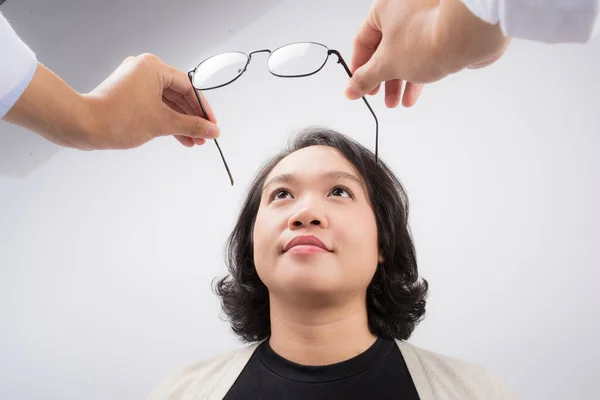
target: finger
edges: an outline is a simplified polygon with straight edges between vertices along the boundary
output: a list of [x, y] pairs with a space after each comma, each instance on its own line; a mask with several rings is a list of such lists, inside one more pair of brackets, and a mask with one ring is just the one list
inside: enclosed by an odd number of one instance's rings
[[178, 113], [185, 114], [187, 114], [180, 106], [173, 101], [163, 95], [162, 101], [174, 111]]
[[205, 144], [206, 140], [203, 138], [192, 138], [180, 135], [174, 135], [175, 138], [185, 146], [188, 147], [193, 147], [196, 145], [200, 146], [204, 144]]
[[175, 138], [183, 145], [187, 147], [194, 147], [195, 143], [193, 139], [185, 136], [178, 135], [174, 135]]
[[174, 92], [180, 94], [195, 112], [194, 114], [198, 116], [205, 117], [214, 123], [216, 123], [216, 119], [211, 106], [199, 90], [198, 93], [202, 102], [207, 115], [205, 116], [203, 113], [195, 93], [196, 89], [192, 85], [187, 75], [183, 72], [167, 64], [162, 63], [164, 72], [163, 79], [163, 88], [165, 91]]
[[385, 82], [385, 103], [388, 108], [394, 108], [398, 106], [400, 102], [403, 81], [398, 79], [392, 79], [394, 80], [389, 80]]
[[[197, 92], [200, 98], [205, 111], [206, 111], [207, 115], [207, 119], [214, 123], [215, 124], [217, 124], [217, 120], [213, 110], [210, 104], [202, 92], [198, 90]], [[195, 102], [195, 104], [199, 104], [197, 100], [194, 96]], [[204, 116], [203, 112], [199, 115]], [[194, 87], [192, 90], [196, 90]]]
[[378, 83], [377, 87], [370, 92], [369, 91], [369, 95], [373, 96], [377, 94], [379, 92], [380, 88], [381, 85], [379, 84]]
[[[194, 139], [192, 138], [181, 135], [174, 135], [175, 138], [183, 145], [187, 147], [194, 147], [195, 143]], [[176, 104], [167, 98], [166, 98], [163, 93], [163, 102], [169, 106], [169, 107], [175, 111], [180, 113], [184, 113], [182, 109]]]
[[[209, 119], [212, 123], [217, 123], [217, 121], [213, 110], [211, 106], [208, 102], [203, 94], [198, 90], [198, 94], [202, 102], [201, 107], [199, 102], [194, 93], [194, 89], [190, 83], [190, 88], [189, 93], [182, 94], [181, 92], [169, 87], [164, 89], [163, 94], [171, 98], [179, 98], [187, 104], [186, 110], [188, 108], [194, 111], [189, 115], [196, 115], [205, 118]], [[202, 109], [203, 105], [206, 116]]]
[[[180, 94], [173, 92], [166, 93], [166, 91], [163, 95], [163, 101], [171, 108], [175, 111], [185, 114], [190, 115], [195, 115], [189, 104], [186, 102]], [[205, 140], [202, 138], [196, 138], [199, 139], [194, 141], [197, 145], [201, 145], [205, 143]]]
[[219, 130], [217, 126], [211, 122], [201, 117], [193, 115], [189, 115], [174, 110], [166, 105], [164, 109], [166, 125], [163, 130], [163, 135], [168, 135], [173, 134], [191, 137], [192, 138], [205, 138], [214, 139], [219, 136]]
[[354, 40], [350, 71], [354, 73], [357, 69], [365, 64], [372, 56], [378, 47], [382, 37], [381, 31], [377, 28], [374, 25], [371, 21], [371, 14], [368, 15], [361, 25], [357, 34]]
[[[171, 108], [175, 111], [185, 114], [194, 115], [189, 106], [186, 102], [182, 100], [180, 95], [174, 95], [174, 97], [179, 100], [177, 102], [169, 100], [163, 93], [163, 101]], [[195, 145], [204, 145], [206, 141], [204, 138], [191, 138], [184, 136], [178, 135], [174, 135], [180, 142], [186, 146], [191, 147]], [[183, 108], [189, 109], [185, 112], [184, 112]]]
[[345, 93], [346, 97], [352, 100], [357, 99], [376, 89], [382, 82], [387, 80], [387, 77], [384, 73], [383, 67], [384, 65], [384, 59], [382, 47], [379, 47], [372, 56], [367, 63], [358, 68], [350, 79]]
[[[373, 57], [380, 45], [382, 38], [382, 32], [373, 21], [372, 14], [370, 11], [369, 14], [362, 23], [354, 40], [352, 56], [350, 68], [351, 72], [355, 75], [356, 71], [369, 62]], [[357, 88], [351, 83], [358, 78], [354, 77], [350, 79], [349, 87], [346, 90], [346, 96], [351, 99], [355, 99], [360, 97], [368, 92], [372, 95], [377, 94], [380, 86], [379, 83], [363, 93], [362, 89], [356, 92]]]
[[182, 95], [173, 91], [163, 91], [163, 99], [168, 99], [171, 104], [175, 104], [178, 108], [174, 111], [179, 111], [186, 114], [191, 115], [197, 115], [197, 114], [183, 97]]
[[404, 107], [412, 107], [417, 101], [421, 93], [424, 86], [423, 84], [407, 83], [404, 92], [403, 96], [402, 103]]

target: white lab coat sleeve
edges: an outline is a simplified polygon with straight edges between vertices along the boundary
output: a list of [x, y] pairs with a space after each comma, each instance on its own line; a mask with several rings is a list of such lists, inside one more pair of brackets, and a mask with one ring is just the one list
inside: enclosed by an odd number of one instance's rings
[[3, 118], [21, 96], [31, 81], [36, 70], [37, 66], [37, 60], [34, 53], [17, 35], [4, 16], [0, 12], [0, 119]]
[[599, 17], [600, 0], [461, 0], [470, 11], [478, 17], [491, 24], [499, 24], [504, 34], [510, 38], [524, 39], [548, 43], [585, 43], [600, 34]]

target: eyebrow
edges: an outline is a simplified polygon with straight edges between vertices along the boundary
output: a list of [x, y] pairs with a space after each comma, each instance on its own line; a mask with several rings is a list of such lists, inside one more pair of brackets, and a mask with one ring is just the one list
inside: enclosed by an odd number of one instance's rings
[[[353, 174], [347, 172], [341, 171], [329, 171], [319, 175], [319, 178], [324, 178], [332, 180], [349, 180], [354, 182], [364, 188], [364, 182]], [[276, 176], [270, 179], [263, 187], [263, 191], [269, 186], [275, 183], [288, 184], [292, 183], [297, 181], [299, 179], [293, 174], [285, 173]]]

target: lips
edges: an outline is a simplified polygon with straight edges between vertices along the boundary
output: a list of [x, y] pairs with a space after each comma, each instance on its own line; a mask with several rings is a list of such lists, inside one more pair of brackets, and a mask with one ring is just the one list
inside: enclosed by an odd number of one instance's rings
[[327, 251], [331, 251], [324, 243], [315, 236], [311, 235], [303, 235], [301, 236], [297, 236], [293, 238], [288, 242], [284, 248], [284, 251], [287, 251], [294, 247], [299, 246], [315, 246]]

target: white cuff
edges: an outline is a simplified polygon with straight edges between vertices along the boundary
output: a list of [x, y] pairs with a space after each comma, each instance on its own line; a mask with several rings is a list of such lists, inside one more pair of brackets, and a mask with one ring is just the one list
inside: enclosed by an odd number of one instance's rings
[[1, 13], [0, 14], [0, 120], [8, 112], [20, 97], [29, 84], [34, 74], [37, 67], [37, 60], [33, 51], [21, 40]]
[[491, 24], [499, 23], [504, 34], [509, 37], [531, 40], [548, 43], [584, 43], [589, 41], [600, 32], [598, 24], [599, 4], [600, 0], [465, 0], [461, 0], [472, 13], [481, 19]]

